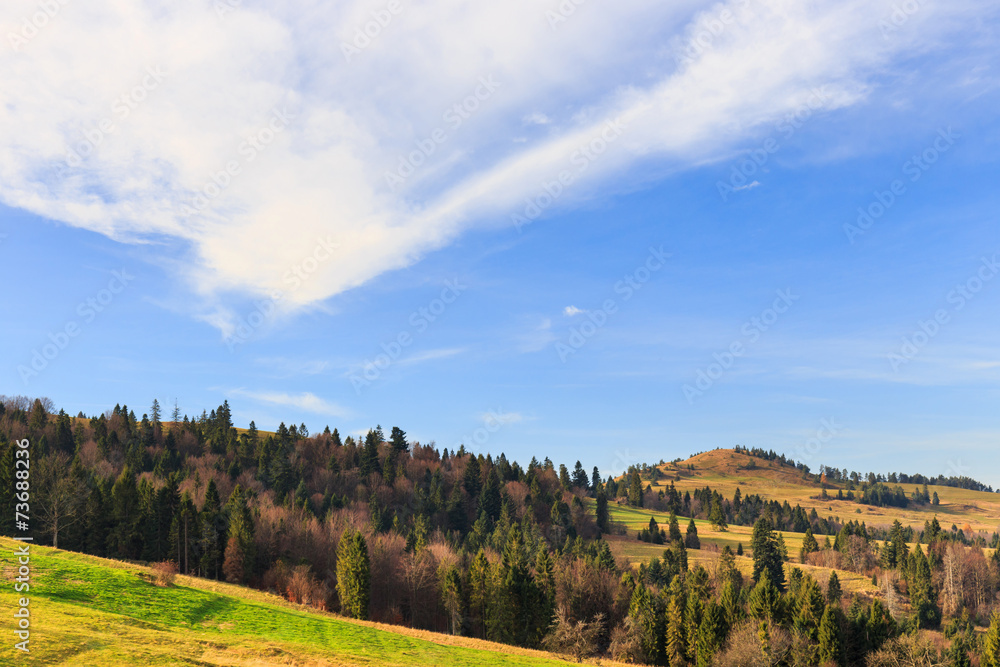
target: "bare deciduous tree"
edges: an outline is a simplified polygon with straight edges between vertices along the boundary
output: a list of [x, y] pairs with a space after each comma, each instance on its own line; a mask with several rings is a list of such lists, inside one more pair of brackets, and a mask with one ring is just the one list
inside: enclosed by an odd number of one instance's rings
[[77, 522], [80, 517], [79, 510], [82, 506], [88, 491], [85, 483], [69, 470], [69, 456], [61, 451], [39, 460], [32, 475], [33, 485], [33, 509], [45, 532], [51, 535], [53, 547], [58, 548], [59, 533]]

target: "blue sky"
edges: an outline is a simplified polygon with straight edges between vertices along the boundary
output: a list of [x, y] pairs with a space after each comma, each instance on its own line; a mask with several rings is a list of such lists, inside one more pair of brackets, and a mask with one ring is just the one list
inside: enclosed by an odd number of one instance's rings
[[[985, 3], [918, 4], [893, 19], [893, 3], [737, 2], [728, 4], [682, 3], [665, 10], [625, 1], [613, 9], [582, 3], [571, 16], [527, 2], [465, 12], [402, 4], [366, 47], [351, 49], [356, 31], [387, 3], [293, 3], [295, 9], [250, 2], [228, 10], [65, 5], [36, 35], [22, 26], [31, 2], [3, 9], [5, 44], [0, 64], [16, 84], [1, 112], [0, 248], [11, 289], [4, 298], [2, 394], [49, 395], [61, 408], [93, 414], [124, 402], [141, 414], [154, 399], [193, 415], [229, 399], [237, 423], [271, 429], [281, 420], [358, 434], [377, 423], [450, 448], [460, 443], [527, 461], [533, 454], [615, 473], [624, 467], [739, 444], [772, 448], [819, 467], [970, 475], [1000, 487], [994, 462], [1000, 438], [999, 227], [996, 10]], [[92, 154], [73, 160], [87, 136], [95, 138]], [[185, 45], [190, 32], [206, 36], [197, 50]]]

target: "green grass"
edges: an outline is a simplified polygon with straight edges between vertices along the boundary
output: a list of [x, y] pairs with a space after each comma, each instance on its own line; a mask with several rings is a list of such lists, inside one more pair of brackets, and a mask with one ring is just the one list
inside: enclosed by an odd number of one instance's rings
[[[179, 576], [176, 587], [162, 588], [149, 583], [147, 568], [41, 547], [32, 547], [33, 580], [30, 593], [32, 617], [31, 654], [25, 655], [13, 649], [10, 613], [5, 613], [5, 644], [0, 650], [0, 664], [108, 666], [123, 665], [470, 665], [537, 666], [567, 664], [545, 654], [464, 639], [406, 630], [390, 631], [383, 626], [361, 623], [296, 607], [275, 596], [234, 586]], [[4, 586], [0, 589], [0, 603], [7, 612], [15, 609], [13, 541], [0, 538], [3, 555]]]

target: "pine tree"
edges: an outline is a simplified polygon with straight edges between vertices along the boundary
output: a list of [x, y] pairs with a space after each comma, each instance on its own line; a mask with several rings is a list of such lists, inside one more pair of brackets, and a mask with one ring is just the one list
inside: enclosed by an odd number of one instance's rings
[[688, 525], [685, 538], [685, 546], [690, 549], [700, 550], [700, 541], [698, 535], [697, 528], [694, 519], [691, 519]]
[[502, 508], [501, 499], [501, 486], [496, 467], [492, 467], [489, 472], [479, 500], [479, 509], [492, 521], [497, 521], [500, 517]]
[[610, 533], [610, 517], [608, 507], [608, 499], [603, 485], [598, 484], [596, 494], [596, 521], [598, 529], [603, 533]]
[[667, 662], [670, 667], [682, 667], [686, 665], [687, 645], [687, 639], [685, 623], [685, 614], [687, 603], [687, 598], [682, 581], [679, 577], [675, 577], [670, 585], [665, 622], [665, 654]]
[[842, 590], [840, 582], [835, 570], [832, 570], [829, 579], [826, 597], [829, 604], [839, 604], [842, 594]]
[[16, 481], [15, 474], [16, 449], [21, 449], [13, 443], [7, 442], [4, 437], [0, 434], [0, 534], [7, 535], [15, 535], [14, 526], [15, 515], [16, 493], [15, 485]]
[[214, 478], [208, 483], [200, 519], [201, 545], [201, 571], [204, 576], [219, 579], [221, 572], [220, 566], [224, 557], [225, 547], [225, 518], [222, 511], [221, 501]]
[[754, 618], [771, 621], [781, 621], [783, 614], [783, 603], [780, 592], [769, 577], [764, 576], [760, 579], [749, 595], [747, 604], [749, 613]]
[[811, 528], [807, 528], [803, 541], [803, 545], [800, 551], [800, 563], [806, 563], [808, 554], [820, 551], [819, 550], [819, 545], [815, 538]]
[[547, 629], [555, 615], [556, 603], [556, 588], [554, 564], [547, 548], [543, 544], [538, 550], [535, 560], [535, 566], [534, 579], [538, 589], [539, 599], [537, 612], [538, 618], [537, 623], [541, 629]]
[[453, 488], [446, 506], [446, 511], [449, 528], [464, 534], [467, 529], [468, 519], [463, 496], [461, 484], [456, 483]]
[[364, 445], [360, 454], [359, 473], [363, 479], [367, 478], [371, 473], [381, 473], [381, 469], [379, 457], [379, 449], [384, 438], [381, 427], [378, 427], [374, 430], [369, 430], [365, 437]]
[[806, 575], [800, 588], [797, 600], [798, 611], [794, 620], [794, 626], [800, 635], [807, 637], [814, 642], [817, 638], [820, 624], [825, 606], [825, 601], [818, 584], [813, 577]]
[[342, 535], [337, 552], [337, 589], [341, 607], [341, 613], [351, 618], [368, 619], [370, 602], [370, 562], [366, 541], [360, 532], [347, 531]]
[[754, 525], [751, 543], [754, 564], [753, 575], [754, 580], [759, 582], [763, 576], [770, 579], [773, 585], [780, 590], [784, 588], [785, 578], [782, 558], [777, 538], [768, 521], [762, 517], [757, 520]]
[[720, 597], [720, 606], [722, 607], [725, 617], [726, 625], [731, 628], [735, 627], [743, 618], [744, 614], [741, 604], [739, 590], [733, 580], [727, 579], [723, 585]]
[[448, 566], [443, 573], [439, 574], [442, 604], [448, 616], [450, 634], [455, 635], [461, 634], [463, 615], [463, 594], [461, 582], [461, 574], [456, 566]]
[[721, 506], [721, 501], [718, 497], [713, 500], [709, 516], [709, 520], [713, 527], [720, 531], [725, 532], [728, 528], [724, 513]]
[[948, 652], [948, 656], [951, 660], [951, 667], [972, 667], [972, 662], [969, 653], [969, 649], [968, 642], [964, 635], [959, 634], [954, 637], [952, 641], [952, 647]]
[[463, 479], [462, 483], [465, 490], [471, 500], [477, 500], [481, 490], [482, 483], [480, 469], [480, 465], [477, 457], [470, 454], [463, 474]]
[[721, 647], [725, 639], [726, 631], [721, 607], [713, 601], [709, 601], [705, 608], [704, 615], [698, 632], [697, 647], [697, 667], [710, 667], [712, 663], [712, 658]]
[[224, 511], [228, 516], [228, 534], [227, 545], [224, 557], [224, 574], [228, 582], [244, 582], [252, 572], [255, 555], [253, 542], [254, 526], [252, 515], [247, 500], [246, 493], [238, 484], [231, 494]]
[[820, 664], [831, 662], [842, 664], [843, 643], [837, 616], [836, 609], [833, 605], [827, 605], [822, 617], [819, 629], [819, 660]]
[[486, 621], [489, 608], [490, 583], [492, 575], [490, 563], [487, 559], [484, 551], [480, 549], [472, 561], [469, 571], [469, 599], [470, 619], [474, 636], [482, 639], [486, 639]]
[[408, 452], [410, 446], [406, 439], [406, 433], [398, 427], [393, 427], [390, 436], [390, 442], [392, 450], [397, 454], [404, 454]]
[[1000, 667], [1000, 610], [992, 614], [990, 626], [982, 641], [981, 661], [980, 663], [981, 667]]
[[636, 507], [643, 507], [643, 494], [642, 483], [638, 469], [633, 467], [629, 474], [628, 501], [629, 505]]
[[686, 655], [691, 662], [695, 662], [698, 657], [698, 645], [699, 631], [704, 615], [704, 605], [700, 597], [694, 594], [688, 595], [684, 617], [684, 623], [686, 630]]
[[672, 544], [675, 544], [683, 541], [682, 535], [677, 517], [675, 513], [671, 512], [669, 516], [669, 538]]
[[649, 664], [662, 664], [664, 649], [664, 613], [658, 599], [640, 582], [633, 589], [629, 610], [629, 616], [637, 629], [638, 637], [644, 661]]
[[941, 616], [937, 604], [937, 598], [933, 582], [929, 561], [918, 544], [912, 558], [912, 566], [907, 578], [911, 604], [911, 611], [919, 627], [924, 628], [936, 627], [940, 622]]
[[141, 518], [141, 506], [135, 476], [127, 465], [115, 482], [111, 490], [112, 516], [112, 530], [109, 536], [109, 548], [112, 553], [123, 559], [135, 559], [139, 557], [141, 535], [139, 525]]

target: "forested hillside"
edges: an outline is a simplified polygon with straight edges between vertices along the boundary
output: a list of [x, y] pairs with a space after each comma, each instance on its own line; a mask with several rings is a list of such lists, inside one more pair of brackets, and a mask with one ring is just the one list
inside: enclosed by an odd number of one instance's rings
[[[929, 523], [923, 532], [898, 523], [885, 529], [796, 507], [761, 493], [731, 495], [706, 486], [683, 492], [656, 467], [635, 468], [619, 480], [602, 480], [597, 470], [533, 460], [523, 467], [502, 455], [443, 450], [409, 441], [403, 429], [375, 427], [358, 441], [328, 427], [313, 435], [305, 426], [279, 426], [274, 434], [234, 428], [228, 403], [193, 419], [176, 415], [165, 422], [157, 402], [140, 417], [123, 405], [97, 416], [69, 416], [45, 400], [0, 399], [0, 478], [2, 533], [12, 536], [16, 452], [27, 439], [31, 463], [32, 520], [38, 540], [58, 547], [116, 559], [160, 563], [160, 568], [274, 591], [291, 601], [349, 616], [557, 651], [577, 657], [605, 655], [619, 660], [668, 665], [895, 665], [922, 654], [932, 664], [997, 665], [1000, 658], [1000, 614], [996, 614], [1000, 561], [979, 539]], [[752, 535], [736, 549], [699, 537], [696, 518], [723, 535], [731, 524], [752, 526]], [[628, 504], [650, 514], [645, 534], [628, 534], [613, 510]], [[620, 548], [637, 537], [656, 553], [636, 569]], [[873, 580], [872, 590], [849, 593], [840, 584], [837, 571]], [[808, 566], [822, 562], [832, 575], [818, 581]], [[802, 533], [793, 549], [785, 540], [790, 533]]]

